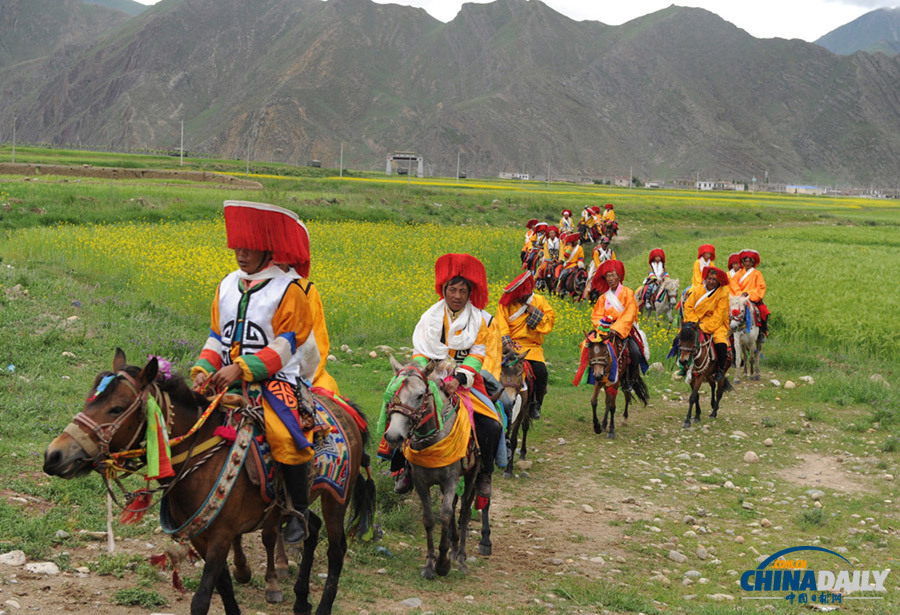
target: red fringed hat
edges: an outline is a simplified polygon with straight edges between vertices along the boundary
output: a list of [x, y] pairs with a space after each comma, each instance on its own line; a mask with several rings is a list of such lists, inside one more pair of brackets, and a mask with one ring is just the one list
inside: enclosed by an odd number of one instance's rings
[[609, 203], [605, 204], [605, 209], [610, 210], [614, 209], [614, 208], [613, 204]]
[[310, 252], [309, 235], [305, 226], [294, 212], [269, 204], [240, 201], [224, 201], [224, 214], [228, 246], [231, 249], [240, 248], [271, 252], [274, 262], [293, 266], [302, 277], [309, 276]]
[[533, 230], [536, 232], [541, 232], [546, 231], [547, 227], [548, 226], [546, 222], [539, 222], [533, 226]]
[[702, 257], [703, 254], [707, 252], [711, 252], [713, 256], [712, 257], [713, 261], [715, 258], [715, 247], [710, 244], [703, 244], [698, 249], [698, 259]]
[[620, 260], [610, 259], [602, 263], [593, 278], [592, 283], [592, 288], [602, 294], [606, 293], [609, 287], [604, 276], [610, 271], [614, 271], [619, 275], [620, 283], [624, 281], [625, 271], [624, 265]]
[[525, 299], [532, 294], [534, 287], [534, 280], [532, 274], [526, 271], [514, 279], [509, 285], [504, 288], [503, 294], [498, 302], [502, 305], [508, 305], [511, 303]]
[[526, 224], [526, 228], [531, 229], [532, 229], [534, 225], [538, 223], [538, 219], [529, 219]]
[[727, 286], [729, 283], [729, 279], [727, 273], [718, 268], [712, 266], [708, 266], [702, 270], [701, 275], [704, 280], [708, 277], [709, 273], [714, 273], [718, 282], [720, 286]]
[[746, 258], [751, 258], [754, 263], [754, 267], [758, 266], [760, 262], [760, 256], [758, 251], [750, 249], [743, 249], [739, 255], [742, 262]]
[[553, 225], [552, 225], [548, 227], [547, 231], [548, 235], [551, 232], [556, 232], [558, 238], [559, 234], [559, 230], [557, 226]]
[[567, 235], [566, 235], [564, 239], [564, 242], [568, 244], [573, 244], [578, 242], [579, 238], [579, 234], [577, 233], [571, 233]]
[[571, 216], [572, 214], [571, 210], [567, 209], [562, 210], [562, 214], [563, 216], [567, 215]]
[[735, 264], [741, 265], [740, 253], [736, 253], [729, 254], [728, 261], [728, 267], [731, 268]]
[[663, 249], [658, 248], [651, 250], [649, 255], [648, 264], [652, 264], [654, 257], [658, 256], [662, 259], [662, 263], [665, 264], [666, 257]]
[[601, 213], [602, 210], [601, 210], [600, 206], [593, 206], [591, 209], [592, 213], [596, 215], [600, 213]]
[[476, 258], [468, 254], [445, 254], [437, 259], [435, 266], [435, 290], [440, 297], [444, 298], [444, 286], [452, 279], [458, 276], [467, 280], [472, 286], [469, 300], [477, 308], [484, 309], [488, 301], [488, 289], [484, 265]]

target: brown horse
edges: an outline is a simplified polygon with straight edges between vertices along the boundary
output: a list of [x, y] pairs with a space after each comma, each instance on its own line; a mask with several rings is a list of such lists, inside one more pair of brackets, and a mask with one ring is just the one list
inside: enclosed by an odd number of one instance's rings
[[573, 301], [581, 301], [584, 291], [587, 279], [587, 273], [583, 267], [576, 267], [573, 272], [567, 276], [563, 284], [559, 285], [557, 291], [559, 298], [571, 297]]
[[[608, 439], [615, 439], [615, 430], [614, 417], [616, 409], [616, 399], [621, 379], [626, 370], [624, 341], [613, 335], [585, 332], [585, 336], [588, 353], [589, 364], [594, 381], [594, 387], [591, 399], [594, 432], [599, 435], [607, 430], [607, 419], [609, 419], [607, 435]], [[625, 391], [625, 403], [623, 424], [627, 424], [629, 406], [634, 395], [646, 406], [649, 399], [649, 392], [646, 384], [640, 374], [638, 369], [632, 392]], [[601, 388], [605, 390], [605, 410], [602, 424], [597, 417], [597, 404]], [[629, 360], [638, 360], [636, 357]]]
[[[64, 432], [49, 445], [45, 453], [44, 472], [67, 479], [86, 474], [93, 469], [101, 470], [112, 454], [138, 446], [146, 432], [148, 399], [152, 396], [161, 408], [172, 438], [188, 434], [211, 402], [193, 391], [181, 376], [157, 383], [158, 363], [154, 357], [142, 368], [127, 365], [125, 354], [117, 348], [112, 371], [98, 374], [82, 410]], [[231, 547], [235, 548], [235, 577], [249, 581], [250, 575], [240, 543], [241, 535], [261, 527], [267, 555], [266, 596], [269, 601], [280, 600], [281, 592], [277, 582], [273, 554], [281, 516], [275, 507], [267, 505], [245, 469], [236, 478], [231, 492], [209, 524], [189, 537], [191, 544], [205, 561], [201, 580], [191, 603], [191, 615], [204, 615], [208, 612], [213, 588], [220, 592], [226, 615], [240, 615], [226, 558]], [[363, 451], [367, 435], [341, 407], [329, 399], [316, 396], [342, 425], [350, 451], [350, 471], [347, 487], [349, 496], [342, 504], [327, 491], [312, 490], [311, 499], [321, 496], [322, 510], [328, 538], [328, 574], [317, 615], [331, 614], [347, 547], [343, 520], [350, 501], [354, 502], [354, 516], [368, 517], [373, 509], [374, 489], [364, 480], [358, 480], [360, 467], [369, 465]], [[173, 460], [179, 453], [188, 453], [184, 462], [175, 464], [177, 474], [174, 478], [160, 480], [167, 505], [160, 511], [179, 528], [197, 512], [205, 509], [207, 500], [217, 488], [220, 473], [232, 453], [229, 445], [198, 452], [202, 444], [213, 439], [213, 433], [225, 420], [224, 412], [213, 412], [197, 431], [172, 447]], [[308, 536], [303, 546], [303, 558], [294, 588], [296, 596], [294, 614], [310, 614], [313, 607], [308, 603], [310, 571], [322, 519], [310, 510]], [[97, 393], [101, 380], [105, 386]]]
[[[690, 428], [692, 409], [697, 408], [693, 420], [696, 424], [700, 422], [699, 390], [704, 382], [708, 382], [711, 389], [711, 396], [710, 401], [712, 409], [711, 418], [716, 418], [723, 392], [734, 390], [727, 377], [718, 386], [714, 378], [717, 367], [714, 348], [711, 336], [707, 336], [701, 341], [700, 330], [692, 323], [683, 325], [678, 337], [678, 363], [688, 370], [689, 381], [692, 390], [689, 400], [689, 408], [683, 425], [684, 429]], [[726, 375], [731, 365], [731, 360], [726, 364], [725, 371]]]
[[521, 426], [522, 432], [522, 445], [518, 457], [524, 461], [527, 453], [526, 439], [531, 420], [530, 412], [531, 402], [534, 391], [534, 377], [527, 378], [525, 356], [529, 354], [527, 350], [521, 354], [511, 351], [504, 354], [502, 362], [500, 382], [509, 397], [513, 400], [514, 406], [507, 430], [508, 436], [508, 463], [504, 473], [504, 477], [513, 478], [514, 471], [515, 450], [518, 444], [518, 432]]

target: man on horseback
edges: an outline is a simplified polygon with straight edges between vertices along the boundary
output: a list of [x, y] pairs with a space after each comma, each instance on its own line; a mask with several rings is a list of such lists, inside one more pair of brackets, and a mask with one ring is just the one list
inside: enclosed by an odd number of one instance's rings
[[542, 264], [538, 267], [535, 277], [538, 284], [545, 287], [547, 275], [548, 267], [556, 267], [559, 261], [560, 251], [559, 229], [555, 226], [549, 226], [547, 233], [547, 238], [544, 244]]
[[530, 244], [535, 234], [533, 229], [534, 225], [538, 223], [538, 219], [529, 219], [526, 224], [526, 231], [524, 239], [524, 244], [520, 254], [521, 260], [523, 264], [530, 248]]
[[548, 376], [542, 347], [544, 336], [552, 330], [555, 320], [555, 314], [547, 299], [533, 294], [534, 284], [533, 278], [526, 272], [514, 279], [505, 289], [499, 302], [496, 318], [505, 351], [511, 349], [519, 350], [523, 349], [527, 352], [525, 359], [530, 366], [535, 377], [535, 388], [530, 411], [532, 419], [539, 421], [542, 403], [547, 388]]
[[566, 244], [563, 253], [563, 258], [562, 269], [557, 286], [559, 296], [562, 297], [566, 294], [566, 282], [569, 276], [578, 270], [584, 268], [584, 252], [579, 240], [579, 236], [576, 232], [566, 237]]
[[601, 321], [609, 324], [610, 333], [627, 344], [629, 357], [625, 372], [623, 387], [626, 392], [632, 390], [643, 355], [633, 332], [636, 326], [638, 308], [633, 291], [621, 284], [625, 274], [624, 264], [617, 260], [608, 260], [601, 265], [594, 279], [592, 286], [600, 295], [591, 315], [591, 321], [595, 329], [601, 330]]
[[717, 368], [714, 378], [717, 383], [724, 381], [728, 357], [729, 319], [729, 299], [728, 276], [725, 272], [711, 265], [703, 271], [704, 281], [703, 292], [698, 288], [686, 298], [684, 308], [684, 327], [697, 327], [712, 338], [715, 350]]
[[544, 222], [539, 222], [532, 228], [534, 235], [527, 247], [527, 253], [523, 269], [534, 273], [538, 265], [537, 261], [541, 252], [543, 251], [546, 240], [546, 232], [549, 226]]
[[305, 344], [313, 332], [314, 319], [309, 297], [294, 278], [274, 263], [290, 264], [300, 273], [308, 273], [310, 258], [308, 232], [294, 213], [276, 206], [238, 201], [225, 201], [225, 221], [229, 248], [234, 250], [239, 269], [231, 273], [220, 282], [213, 301], [210, 335], [190, 374], [195, 388], [230, 389], [263, 406], [267, 439], [274, 457], [281, 465], [284, 482], [293, 510], [284, 529], [284, 540], [291, 545], [305, 540], [309, 497], [309, 463], [315, 454], [311, 443], [313, 422], [312, 408], [306, 408], [296, 390], [304, 373], [314, 374], [319, 362], [305, 363], [297, 349]]
[[566, 209], [562, 211], [562, 216], [558, 226], [560, 234], [567, 234], [572, 232], [575, 230], [574, 226], [574, 222], [572, 218], [572, 213], [570, 209]]
[[[708, 267], [713, 266], [715, 258], [715, 247], [710, 244], [703, 244], [698, 249], [698, 258], [693, 265], [691, 283], [691, 287], [700, 286], [704, 284], [704, 277], [701, 273]], [[690, 287], [686, 292], [690, 292]]]
[[756, 250], [744, 249], [739, 254], [743, 267], [731, 280], [731, 295], [748, 297], [759, 311], [760, 323], [760, 343], [767, 337], [767, 323], [769, 311], [763, 302], [766, 291], [766, 285], [762, 273], [756, 268], [760, 262], [760, 255]]
[[648, 275], [642, 284], [643, 289], [642, 296], [638, 299], [643, 302], [647, 310], [651, 309], [654, 297], [656, 293], [659, 289], [659, 285], [668, 274], [665, 264], [665, 253], [661, 248], [657, 248], [650, 251], [648, 262], [650, 267]]
[[467, 254], [444, 254], [435, 263], [435, 289], [441, 299], [422, 315], [413, 334], [413, 363], [423, 368], [432, 360], [452, 359], [456, 365], [453, 375], [444, 381], [444, 390], [451, 397], [459, 391], [468, 395], [474, 409], [474, 428], [481, 455], [481, 470], [479, 474], [478, 495], [487, 500], [491, 495], [491, 482], [495, 458], [503, 433], [502, 423], [486, 391], [481, 373], [490, 337], [489, 323], [483, 310], [488, 300], [488, 290], [484, 265], [476, 258]]
[[739, 253], [731, 253], [728, 258], [728, 269], [727, 273], [729, 278], [729, 285], [734, 277], [741, 268], [740, 256]]
[[616, 258], [615, 253], [610, 246], [611, 239], [605, 235], [600, 238], [599, 244], [595, 245], [592, 251], [592, 257], [591, 264], [588, 270], [588, 275], [583, 293], [582, 299], [587, 299], [592, 289], [592, 282], [594, 277], [599, 269], [600, 265], [604, 262]]

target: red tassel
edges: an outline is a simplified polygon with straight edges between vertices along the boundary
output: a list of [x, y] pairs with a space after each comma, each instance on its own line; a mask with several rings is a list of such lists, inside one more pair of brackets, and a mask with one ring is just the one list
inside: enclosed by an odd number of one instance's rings
[[152, 494], [146, 490], [142, 490], [135, 493], [135, 497], [132, 500], [120, 515], [120, 523], [126, 525], [136, 523], [140, 521], [152, 505]]
[[234, 427], [230, 426], [219, 426], [214, 430], [213, 435], [220, 437], [225, 440], [229, 442], [234, 442], [236, 439], [237, 433]]
[[173, 587], [182, 594], [187, 593], [183, 585], [179, 574], [178, 573], [177, 569], [173, 570], [173, 574], [172, 581]]
[[163, 570], [167, 564], [168, 558], [166, 553], [162, 553], [162, 554], [150, 556], [149, 561], [150, 564], [158, 567]]
[[474, 506], [476, 510], [482, 510], [489, 504], [490, 498], [479, 495], [475, 497], [475, 502]]

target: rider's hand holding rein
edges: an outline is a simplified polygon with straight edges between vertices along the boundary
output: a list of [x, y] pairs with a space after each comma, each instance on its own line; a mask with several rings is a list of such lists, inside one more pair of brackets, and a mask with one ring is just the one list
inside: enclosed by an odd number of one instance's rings
[[233, 383], [243, 378], [243, 368], [238, 364], [232, 364], [222, 368], [216, 372], [209, 378], [208, 383], [215, 391], [226, 389]]

